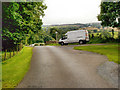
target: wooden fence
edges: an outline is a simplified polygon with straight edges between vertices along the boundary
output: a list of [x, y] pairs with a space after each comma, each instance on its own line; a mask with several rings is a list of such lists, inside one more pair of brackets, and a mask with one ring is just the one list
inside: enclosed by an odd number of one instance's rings
[[47, 44], [58, 43], [57, 41], [47, 41], [46, 44], [47, 46]]
[[8, 52], [7, 48], [4, 52], [3, 54], [2, 52], [2, 61], [6, 60], [14, 56], [20, 52], [22, 50], [23, 46], [22, 44], [18, 45], [16, 51], [14, 47], [9, 50]]

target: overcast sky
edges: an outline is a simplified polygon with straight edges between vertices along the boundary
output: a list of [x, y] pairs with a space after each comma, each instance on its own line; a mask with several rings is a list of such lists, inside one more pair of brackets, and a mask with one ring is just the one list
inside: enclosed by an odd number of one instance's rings
[[45, 2], [48, 7], [45, 11], [45, 15], [43, 19], [43, 25], [59, 24], [68, 24], [79, 23], [83, 23], [98, 22], [97, 17], [97, 16], [100, 12], [100, 4], [101, 0], [45, 0]]

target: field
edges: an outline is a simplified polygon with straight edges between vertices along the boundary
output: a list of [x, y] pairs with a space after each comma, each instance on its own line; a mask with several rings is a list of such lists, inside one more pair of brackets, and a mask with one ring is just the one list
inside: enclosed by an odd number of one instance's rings
[[29, 68], [32, 55], [32, 47], [24, 47], [18, 54], [11, 58], [7, 60], [2, 62], [2, 87], [5, 88], [12, 88], [16, 87], [19, 82], [21, 81], [28, 70]]
[[118, 45], [117, 44], [113, 45], [114, 44], [110, 45], [96, 45], [84, 46], [74, 47], [74, 49], [79, 50], [89, 51], [97, 53], [104, 55], [106, 55], [108, 57], [109, 61], [114, 61], [112, 62], [119, 63], [120, 65], [120, 60], [118, 58]]
[[[118, 32], [114, 32], [114, 38], [117, 39], [118, 37]], [[109, 33], [112, 35], [112, 32]]]
[[[118, 32], [114, 32], [114, 38], [117, 39], [118, 37]], [[102, 34], [100, 33], [93, 33], [96, 37], [97, 35], [98, 34]], [[109, 32], [111, 36], [112, 36], [112, 32]]]

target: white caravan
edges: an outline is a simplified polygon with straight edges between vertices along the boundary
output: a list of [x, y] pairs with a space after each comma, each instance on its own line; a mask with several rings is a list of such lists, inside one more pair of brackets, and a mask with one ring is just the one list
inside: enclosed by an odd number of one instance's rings
[[59, 44], [64, 45], [64, 44], [73, 43], [78, 43], [82, 44], [88, 42], [89, 41], [89, 37], [88, 32], [87, 30], [77, 30], [73, 31], [69, 31], [59, 40]]

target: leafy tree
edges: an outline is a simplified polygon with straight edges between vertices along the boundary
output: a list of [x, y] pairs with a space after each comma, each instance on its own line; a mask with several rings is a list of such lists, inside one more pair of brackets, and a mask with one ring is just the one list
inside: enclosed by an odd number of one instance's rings
[[50, 34], [55, 40], [56, 38], [56, 33], [55, 33], [57, 30], [57, 28], [53, 27], [51, 28], [50, 29]]
[[47, 41], [54, 40], [51, 36], [47, 35], [45, 31], [41, 30], [39, 31], [37, 32], [39, 33], [35, 33], [31, 32], [30, 35], [30, 36], [27, 41], [28, 41], [28, 44], [39, 43], [45, 43]]
[[103, 26], [117, 27], [120, 27], [120, 1], [118, 2], [101, 2], [101, 6], [100, 4], [101, 9], [100, 14], [98, 16], [98, 20], [103, 22], [100, 24]]
[[97, 33], [97, 30], [93, 30], [94, 33]]
[[32, 31], [35, 35], [36, 32], [37, 34], [39, 30], [41, 30], [42, 20], [41, 18], [40, 20], [40, 16], [44, 16], [44, 11], [47, 7], [48, 6], [44, 5], [42, 0], [40, 1], [42, 2], [3, 2], [2, 5], [2, 13], [3, 11], [2, 16], [3, 16], [2, 19], [2, 40], [3, 44], [2, 46], [4, 50], [7, 49], [12, 49], [10, 48], [18, 46], [19, 43], [24, 42], [25, 42], [25, 45], [28, 41], [27, 40], [31, 37], [31, 33]]

